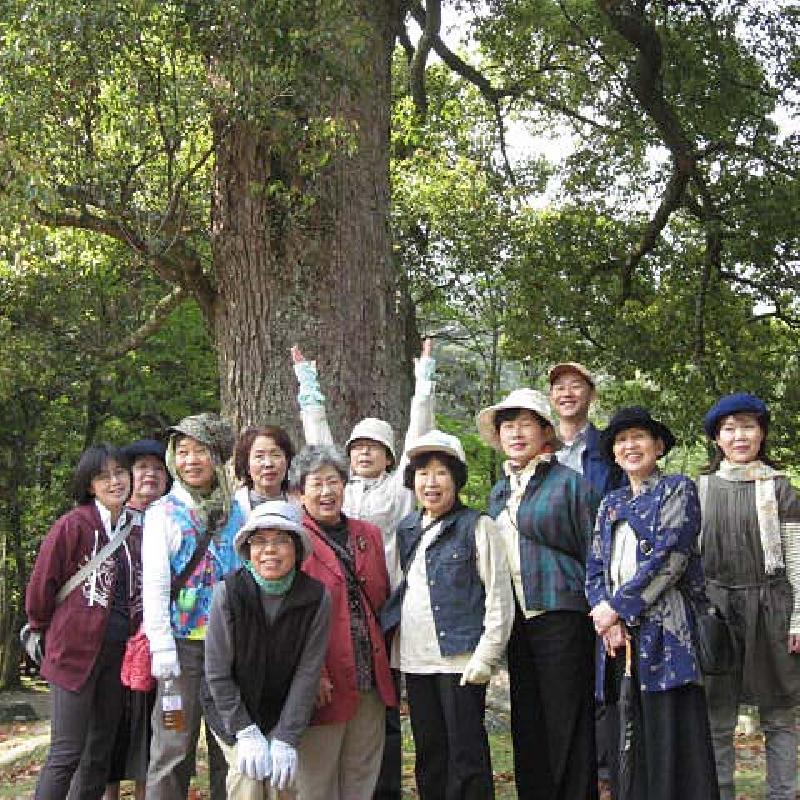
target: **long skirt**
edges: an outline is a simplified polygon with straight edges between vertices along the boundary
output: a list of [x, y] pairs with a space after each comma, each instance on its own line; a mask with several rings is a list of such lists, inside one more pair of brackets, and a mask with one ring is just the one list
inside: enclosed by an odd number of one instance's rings
[[[621, 728], [629, 713], [633, 720], [633, 754], [629, 793], [624, 795], [627, 800], [719, 800], [719, 795], [714, 756], [704, 691], [701, 685], [691, 684], [659, 692], [642, 692], [637, 675], [637, 666], [634, 662], [631, 701], [625, 711], [617, 704]], [[620, 654], [614, 661], [616, 675], [621, 676], [623, 658]], [[623, 797], [619, 784], [624, 777], [617, 775], [615, 797]]]

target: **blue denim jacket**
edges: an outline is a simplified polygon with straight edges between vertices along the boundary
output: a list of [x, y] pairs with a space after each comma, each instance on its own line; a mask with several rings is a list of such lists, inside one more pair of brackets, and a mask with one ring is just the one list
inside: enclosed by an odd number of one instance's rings
[[[481, 513], [473, 509], [461, 508], [443, 520], [439, 534], [424, 552], [432, 612], [441, 656], [454, 656], [474, 651], [482, 635], [485, 609], [485, 589], [477, 570], [475, 542], [475, 529]], [[398, 527], [397, 535], [400, 563], [405, 575], [422, 535], [421, 512], [416, 511], [402, 519]], [[401, 607], [405, 586], [405, 578], [396, 591], [397, 597], [392, 599]]]

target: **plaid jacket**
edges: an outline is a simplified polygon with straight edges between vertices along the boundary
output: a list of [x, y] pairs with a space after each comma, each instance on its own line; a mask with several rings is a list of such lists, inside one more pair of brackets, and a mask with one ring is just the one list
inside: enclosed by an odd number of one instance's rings
[[[561, 610], [588, 611], [585, 595], [585, 569], [599, 498], [593, 488], [577, 472], [553, 460], [540, 463], [528, 484], [518, 510], [516, 524], [519, 534], [520, 565], [526, 606], [550, 611]], [[511, 491], [509, 478], [505, 476], [495, 484], [489, 496], [488, 509], [490, 516], [497, 519], [505, 508]]]

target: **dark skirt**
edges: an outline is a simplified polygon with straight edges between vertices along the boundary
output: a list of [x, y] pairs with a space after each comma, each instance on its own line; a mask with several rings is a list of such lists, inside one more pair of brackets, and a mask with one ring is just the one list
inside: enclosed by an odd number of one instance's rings
[[[630, 707], [633, 720], [633, 758], [631, 788], [624, 800], [718, 800], [719, 792], [705, 696], [702, 685], [690, 684], [660, 692], [643, 692], [637, 677], [637, 669], [634, 663], [632, 686], [632, 701]], [[614, 661], [614, 674], [619, 682], [624, 664], [624, 658], [621, 653]], [[619, 782], [618, 761], [615, 765], [615, 784]], [[622, 710], [619, 703], [616, 707], [623, 725]], [[623, 797], [622, 793], [615, 792], [615, 797]]]
[[155, 691], [147, 692], [134, 691], [124, 688], [123, 712], [118, 729], [111, 761], [108, 783], [114, 783], [124, 780], [145, 781], [147, 776], [151, 734], [151, 718], [155, 697]]

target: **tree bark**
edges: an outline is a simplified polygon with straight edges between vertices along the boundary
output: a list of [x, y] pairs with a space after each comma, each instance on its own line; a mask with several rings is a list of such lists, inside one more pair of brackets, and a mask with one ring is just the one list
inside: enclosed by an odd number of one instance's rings
[[[335, 438], [340, 442], [354, 422], [366, 415], [380, 416], [401, 427], [410, 391], [410, 358], [415, 342], [408, 329], [409, 313], [404, 284], [393, 260], [389, 228], [389, 143], [391, 28], [389, 3], [372, 1], [352, 4], [366, 38], [360, 73], [347, 88], [339, 87], [322, 101], [335, 118], [355, 124], [357, 147], [354, 154], [341, 153], [311, 182], [304, 182], [292, 154], [272, 146], [271, 130], [227, 119], [221, 112], [215, 121], [215, 180], [212, 208], [212, 243], [217, 289], [212, 322], [218, 354], [222, 411], [236, 426], [273, 421], [297, 430], [296, 381], [290, 364], [289, 349], [296, 342], [310, 360], [316, 358]], [[300, 184], [313, 203], [303, 208], [266, 189], [272, 183], [296, 190]]]

